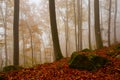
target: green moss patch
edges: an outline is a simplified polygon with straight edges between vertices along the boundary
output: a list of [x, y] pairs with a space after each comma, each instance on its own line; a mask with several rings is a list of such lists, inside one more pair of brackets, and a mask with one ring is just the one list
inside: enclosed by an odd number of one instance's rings
[[20, 70], [24, 68], [20, 66], [9, 65], [11, 66], [6, 66], [3, 68], [3, 72], [6, 72], [14, 70]]
[[82, 52], [92, 52], [93, 50], [86, 48], [82, 50], [80, 51]]
[[104, 66], [105, 64], [109, 62], [110, 61], [106, 58], [99, 56], [95, 54], [87, 54], [89, 55], [82, 54], [75, 52], [71, 55], [71, 58], [69, 62], [69, 67], [72, 68], [81, 70], [85, 70], [94, 71], [98, 68], [100, 68]]

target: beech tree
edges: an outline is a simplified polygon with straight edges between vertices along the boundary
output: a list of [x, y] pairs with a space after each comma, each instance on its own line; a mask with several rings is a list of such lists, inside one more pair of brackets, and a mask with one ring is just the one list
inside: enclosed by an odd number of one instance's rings
[[89, 30], [88, 34], [89, 44], [89, 48], [92, 49], [91, 42], [91, 11], [90, 13], [91, 8], [91, 4], [90, 0], [88, 0], [88, 30]]
[[19, 65], [19, 0], [14, 0], [14, 20], [13, 29], [14, 43], [14, 50], [13, 63], [15, 65]]
[[49, 6], [50, 18], [51, 30], [53, 43], [54, 51], [55, 60], [59, 60], [59, 59], [63, 58], [63, 56], [60, 48], [59, 41], [57, 28], [56, 17], [55, 4], [55, 0], [49, 0]]
[[117, 13], [118, 11], [117, 8], [118, 10], [117, 6], [118, 0], [115, 0], [115, 7], [114, 20], [114, 43], [117, 43], [117, 38], [116, 31], [116, 27], [117, 17]]
[[98, 49], [103, 47], [102, 37], [101, 37], [100, 24], [99, 11], [99, 0], [94, 0], [94, 8], [95, 22], [95, 26], [94, 24], [95, 32], [96, 44]]
[[111, 36], [110, 37], [111, 25], [111, 5], [112, 1], [110, 0], [109, 3], [109, 12], [108, 25], [108, 46], [110, 46], [111, 40], [110, 42]]

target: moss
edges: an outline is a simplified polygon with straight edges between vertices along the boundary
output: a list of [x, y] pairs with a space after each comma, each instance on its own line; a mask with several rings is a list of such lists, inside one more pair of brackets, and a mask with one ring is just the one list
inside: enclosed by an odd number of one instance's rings
[[9, 65], [11, 66], [6, 66], [3, 68], [3, 72], [6, 72], [14, 70], [19, 70], [24, 68], [20, 66]]
[[95, 57], [91, 58], [92, 63], [97, 67], [95, 68], [99, 68], [102, 67], [107, 63], [110, 61], [106, 58], [99, 56], [93, 56]]
[[71, 58], [69, 62], [69, 67], [72, 68], [81, 70], [85, 70], [94, 71], [98, 68], [100, 68], [104, 66], [105, 64], [109, 62], [110, 61], [106, 58], [99, 56], [95, 54], [87, 54], [89, 55], [82, 54], [75, 52], [71, 55]]
[[89, 59], [90, 60], [96, 56], [98, 55], [94, 54], [89, 54], [87, 55], [86, 55]]
[[82, 52], [92, 52], [92, 50], [87, 48], [86, 48], [81, 51]]
[[96, 69], [94, 65], [91, 63], [89, 59], [86, 55], [77, 53], [73, 53], [71, 57], [71, 59], [69, 63], [69, 67], [72, 68], [82, 70], [83, 69], [91, 71]]
[[77, 52], [73, 52], [71, 56], [71, 59], [69, 60], [69, 64], [71, 64], [76, 56], [80, 54]]

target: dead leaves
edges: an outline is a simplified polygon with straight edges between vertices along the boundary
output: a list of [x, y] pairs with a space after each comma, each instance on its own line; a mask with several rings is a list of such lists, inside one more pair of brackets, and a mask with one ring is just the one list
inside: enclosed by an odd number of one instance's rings
[[32, 68], [27, 68], [17, 71], [12, 71], [5, 73], [0, 73], [0, 77], [1, 75], [4, 79], [5, 80], [120, 80], [120, 59], [114, 58], [107, 55], [106, 53], [108, 49], [107, 48], [103, 48], [103, 49], [95, 51], [94, 53], [102, 56], [105, 57], [109, 58], [111, 61], [112, 62], [108, 64], [102, 68], [101, 68], [94, 72], [90, 72], [86, 70], [81, 70], [73, 69], [69, 68], [68, 64], [69, 58], [65, 58], [55, 62], [51, 63], [43, 64], [35, 66]]

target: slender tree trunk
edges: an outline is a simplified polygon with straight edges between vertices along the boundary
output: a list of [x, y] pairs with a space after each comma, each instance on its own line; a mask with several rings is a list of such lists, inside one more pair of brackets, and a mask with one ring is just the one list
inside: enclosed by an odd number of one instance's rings
[[95, 27], [94, 25], [95, 29], [95, 33], [96, 43], [98, 49], [103, 47], [102, 37], [101, 36], [100, 25], [99, 12], [99, 0], [94, 0], [94, 9], [95, 21], [94, 19], [95, 23]]
[[[34, 63], [34, 53], [33, 42], [32, 29], [31, 29], [29, 24], [27, 20], [26, 19], [26, 23], [30, 36], [30, 42], [31, 48], [32, 60], [32, 66]], [[22, 10], [24, 14], [26, 14], [26, 12]], [[27, 15], [25, 15], [25, 16], [26, 16]], [[23, 16], [22, 15], [22, 17], [23, 17]]]
[[88, 30], [89, 30], [88, 34], [89, 44], [89, 48], [92, 49], [91, 44], [91, 11], [90, 13], [91, 9], [91, 4], [90, 0], [88, 0]]
[[68, 33], [68, 0], [66, 0], [66, 23], [65, 30], [66, 42], [66, 57], [68, 57], [68, 49], [69, 51], [68, 46], [69, 42]]
[[58, 34], [57, 25], [56, 21], [56, 17], [55, 4], [55, 0], [49, 0], [49, 6], [50, 16], [51, 30], [53, 43], [54, 50], [55, 60], [59, 60], [59, 59], [63, 58], [63, 56], [60, 48]]
[[77, 40], [77, 32], [76, 19], [76, 8], [75, 7], [76, 3], [75, 5], [76, 0], [73, 0], [74, 13], [74, 18], [75, 30], [75, 41], [76, 51], [78, 51], [78, 48], [77, 43], [78, 45]]
[[14, 65], [19, 65], [19, 0], [14, 0], [14, 21], [13, 28], [14, 42], [14, 52], [13, 61]]
[[23, 60], [24, 58], [23, 62], [24, 60], [24, 68], [26, 64], [25, 53], [25, 42], [24, 31], [22, 27], [22, 35], [23, 45], [23, 49], [22, 47], [23, 51]]
[[82, 0], [79, 1], [81, 1], [80, 4], [80, 50], [82, 50]]
[[118, 1], [116, 0], [115, 1], [115, 9], [114, 22], [114, 43], [117, 43], [117, 39], [116, 32], [116, 27], [117, 15], [117, 5]]
[[78, 47], [79, 51], [82, 50], [82, 31], [81, 33], [82, 29], [81, 31], [82, 27], [82, 20], [81, 22], [82, 16], [81, 17], [82, 13], [81, 15], [82, 11], [81, 13], [82, 10], [80, 11], [82, 5], [80, 4], [82, 1], [80, 3], [80, 0], [77, 0], [78, 13]]
[[111, 28], [111, 0], [110, 0], [109, 5], [109, 12], [108, 25], [108, 46], [110, 46], [110, 41], [111, 43], [110, 39], [111, 37], [110, 36], [111, 32], [110, 34]]
[[[103, 29], [104, 31], [103, 22], [103, 13], [102, 15], [103, 12], [101, 7], [100, 13], [101, 17], [101, 36], [102, 34]], [[102, 2], [101, 0], [101, 5], [100, 6], [102, 7]]]
[[78, 5], [77, 3], [78, 11], [78, 47], [79, 51], [82, 50], [82, 0], [77, 0]]
[[26, 22], [28, 30], [29, 30], [30, 36], [30, 41], [31, 47], [32, 59], [32, 66], [34, 63], [34, 54], [33, 41], [32, 30], [31, 30], [29, 25], [28, 22]]

